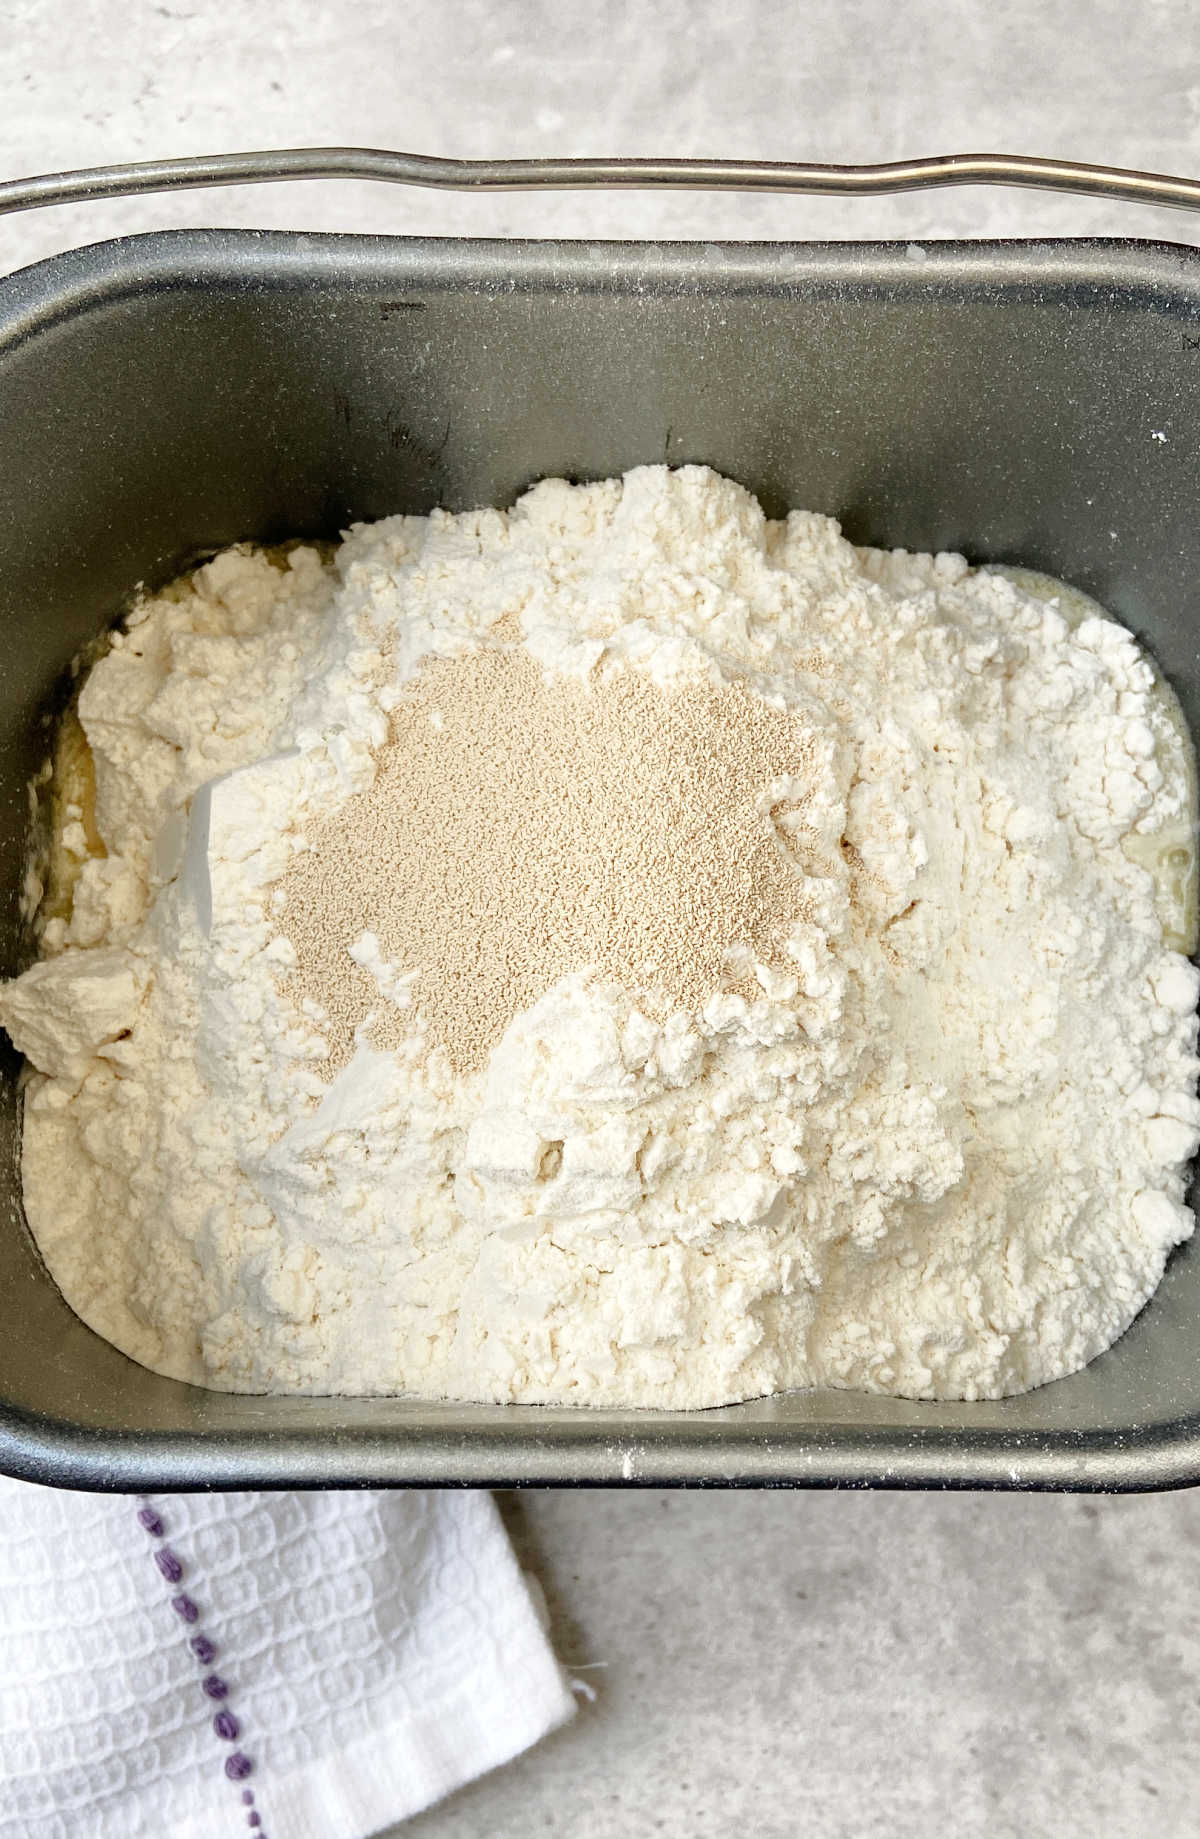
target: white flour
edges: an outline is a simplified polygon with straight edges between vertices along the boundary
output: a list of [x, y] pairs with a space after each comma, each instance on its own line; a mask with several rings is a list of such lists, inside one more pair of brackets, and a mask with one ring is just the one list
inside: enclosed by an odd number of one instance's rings
[[[80, 713], [96, 764], [96, 823], [108, 856], [89, 854], [85, 809], [66, 840], [83, 860], [71, 918], [46, 927], [45, 960], [0, 993], [0, 1018], [37, 1068], [26, 1091], [26, 1212], [51, 1272], [84, 1320], [147, 1366], [221, 1388], [686, 1407], [818, 1384], [964, 1399], [1003, 1395], [1073, 1371], [1114, 1340], [1153, 1291], [1170, 1247], [1191, 1233], [1183, 1167], [1197, 1145], [1196, 972], [1164, 939], [1152, 879], [1122, 848], [1127, 833], [1189, 835], [1192, 794], [1151, 669], [1124, 628], [1094, 616], [1072, 630], [1055, 606], [958, 558], [855, 551], [830, 520], [803, 512], [770, 524], [747, 493], [703, 468], [649, 468], [595, 487], [541, 484], [511, 511], [392, 519], [353, 531], [330, 564], [300, 548], [283, 571], [249, 551], [219, 556], [185, 594], [144, 602], [84, 686]], [[429, 654], [458, 655], [504, 624], [551, 675], [636, 669], [663, 686], [733, 681], [803, 717], [822, 765], [802, 822], [776, 824], [798, 882], [785, 965], [740, 964], [760, 997], [714, 992], [699, 1008], [654, 1020], [622, 985], [573, 970], [511, 1021], [482, 1072], [460, 1077], [412, 1019], [395, 1052], [360, 1043], [330, 1084], [319, 1010], [293, 1004], [278, 887], [315, 817], [370, 786], [395, 700]], [[353, 943], [392, 1017], [405, 1015], [413, 966], [388, 964], [370, 933]]]

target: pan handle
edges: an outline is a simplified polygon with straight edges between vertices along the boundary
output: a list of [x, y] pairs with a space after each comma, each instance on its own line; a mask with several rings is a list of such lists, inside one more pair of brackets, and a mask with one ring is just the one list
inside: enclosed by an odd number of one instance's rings
[[214, 186], [332, 178], [359, 179], [461, 191], [609, 188], [755, 191], [847, 196], [896, 193], [969, 184], [1023, 187], [1193, 210], [1200, 207], [1200, 181], [1145, 171], [1005, 154], [962, 154], [884, 163], [847, 165], [789, 162], [636, 158], [466, 160], [384, 150], [333, 147], [288, 149], [200, 156], [93, 167], [0, 182], [0, 214], [65, 203]]

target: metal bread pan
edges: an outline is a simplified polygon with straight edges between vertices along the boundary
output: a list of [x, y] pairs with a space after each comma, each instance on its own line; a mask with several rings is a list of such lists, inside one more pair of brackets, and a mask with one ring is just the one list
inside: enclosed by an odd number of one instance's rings
[[[46, 757], [48, 729], [72, 656], [123, 608], [135, 583], [160, 584], [188, 562], [235, 540], [334, 535], [353, 519], [509, 502], [540, 475], [602, 479], [641, 462], [705, 462], [747, 485], [773, 516], [799, 505], [838, 515], [852, 540], [1022, 563], [1076, 583], [1127, 622], [1155, 653], [1195, 728], [1200, 721], [1200, 256], [1172, 245], [1111, 242], [741, 246], [432, 241], [183, 231], [80, 248], [0, 282], [0, 969], [17, 969], [23, 945], [17, 910], [31, 775]], [[142, 1370], [79, 1323], [50, 1282], [23, 1223], [18, 1175], [18, 1063], [8, 1058], [0, 1098], [0, 1469], [42, 1481], [115, 1490], [423, 1484], [640, 1483], [1140, 1489], [1200, 1481], [1200, 1253], [1181, 1248], [1151, 1304], [1111, 1351], [1071, 1378], [1001, 1403], [935, 1404], [814, 1390], [696, 1414], [434, 1405], [402, 1399], [262, 1398], [201, 1391]]]

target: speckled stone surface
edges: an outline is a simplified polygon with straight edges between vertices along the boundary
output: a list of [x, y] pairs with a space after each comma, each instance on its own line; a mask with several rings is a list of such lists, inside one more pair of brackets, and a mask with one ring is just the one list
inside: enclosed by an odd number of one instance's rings
[[[1036, 0], [908, 0], [806, 0], [790, 5], [723, 0], [637, 0], [599, 5], [563, 0], [297, 0], [283, 8], [257, 0], [216, 8], [182, 0], [132, 6], [119, 0], [8, 0], [0, 43], [0, 172], [7, 176], [88, 163], [250, 147], [350, 143], [477, 156], [652, 152], [719, 157], [886, 159], [941, 151], [1010, 150], [1172, 170], [1200, 169], [1200, 57], [1188, 0], [1155, 0], [1135, 9], [1110, 0], [1047, 7]], [[1179, 213], [1006, 191], [952, 190], [904, 198], [848, 200], [658, 194], [457, 196], [338, 182], [135, 199], [0, 220], [0, 268], [122, 231], [196, 223], [434, 233], [749, 237], [1112, 233], [1197, 240], [1200, 222]]]
[[525, 1839], [560, 1833], [575, 1839], [746, 1834], [757, 1839], [916, 1839], [940, 1832], [964, 1839], [1180, 1838], [1196, 1833], [1200, 1745], [1200, 1499], [1189, 1494], [1141, 1499], [825, 1494], [582, 1493], [500, 1497], [520, 1553], [544, 1580], [561, 1657], [598, 1695], [576, 1721], [510, 1766], [407, 1825], [415, 1839]]
[[[991, 1497], [584, 1494], [507, 1497], [503, 1504], [523, 1556], [545, 1583], [561, 1655], [597, 1695], [568, 1730], [408, 1826], [421, 1839], [754, 1835], [756, 1839], [924, 1839], [924, 1835], [1192, 1839], [1200, 1778], [1200, 1500], [1189, 1495], [1131, 1500]], [[635, 153], [859, 159], [995, 148], [1200, 173], [1200, 62], [1193, 11], [1183, 0], [1122, 4], [821, 0], [791, 6], [688, 0], [611, 4], [358, 0], [245, 0], [238, 6], [10, 0], [0, 41], [0, 176], [116, 159], [260, 146], [350, 142], [464, 154]], [[1115, 234], [1200, 242], [1200, 221], [1177, 213], [979, 189], [853, 202], [687, 195], [452, 196], [339, 184], [190, 194], [0, 219], [0, 269], [112, 234], [181, 223], [434, 233], [756, 237]]]

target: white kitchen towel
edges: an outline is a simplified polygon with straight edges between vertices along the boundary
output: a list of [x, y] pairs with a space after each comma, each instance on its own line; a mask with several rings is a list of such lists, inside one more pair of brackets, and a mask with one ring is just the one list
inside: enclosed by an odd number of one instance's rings
[[0, 1479], [0, 1836], [10, 1839], [364, 1839], [516, 1754], [572, 1715], [574, 1702], [490, 1496], [476, 1492], [329, 1492], [122, 1497], [70, 1494]]

